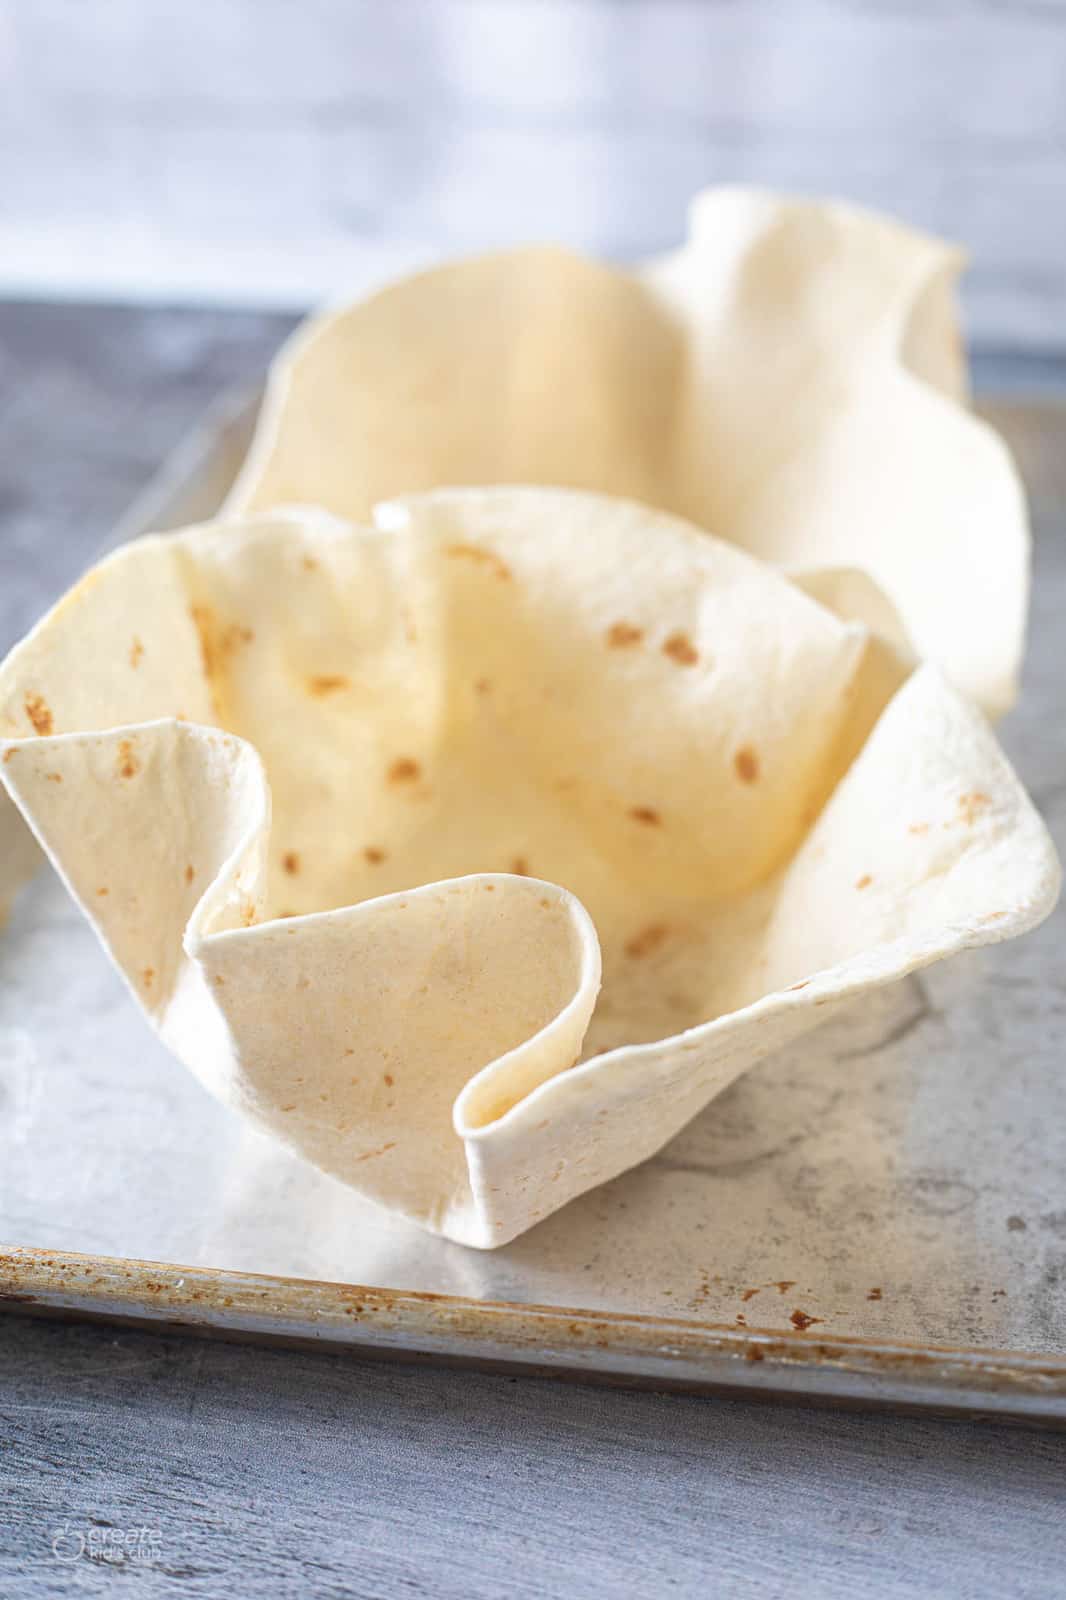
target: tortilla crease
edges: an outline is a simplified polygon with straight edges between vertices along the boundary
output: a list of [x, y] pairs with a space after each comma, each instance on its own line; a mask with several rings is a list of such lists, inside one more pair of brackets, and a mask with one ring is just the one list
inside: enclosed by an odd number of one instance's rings
[[447, 485], [524, 483], [581, 488], [630, 497], [674, 513], [788, 570], [825, 566], [860, 569], [884, 592], [917, 650], [994, 717], [1016, 699], [1028, 597], [1029, 538], [1023, 490], [1004, 442], [966, 408], [967, 381], [953, 298], [963, 256], [952, 247], [868, 211], [723, 187], [696, 197], [685, 247], [631, 275], [554, 248], [522, 249], [452, 264], [411, 277], [301, 329], [275, 362], [254, 444], [225, 508], [231, 515], [306, 502], [362, 522], [384, 498]]
[[95, 567], [0, 667], [0, 776], [161, 1037], [206, 1086], [314, 1163], [383, 1205], [469, 1246], [500, 1246], [575, 1196], [651, 1155], [748, 1066], [825, 1018], [847, 998], [963, 948], [1019, 934], [1049, 912], [1059, 883], [1053, 846], [982, 716], [929, 665], [914, 671], [770, 567], [678, 520], [635, 503], [564, 490], [485, 489], [419, 495], [379, 507], [371, 527], [300, 511], [139, 540]]

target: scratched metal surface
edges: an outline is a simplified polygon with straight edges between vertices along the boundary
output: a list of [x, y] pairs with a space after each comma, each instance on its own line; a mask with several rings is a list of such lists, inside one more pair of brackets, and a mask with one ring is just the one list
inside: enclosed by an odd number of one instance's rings
[[[0, 1242], [17, 1245], [560, 1307], [578, 1307], [791, 1331], [794, 1310], [819, 1320], [823, 1333], [1057, 1354], [1066, 1353], [1066, 908], [1028, 939], [947, 962], [884, 993], [739, 1081], [651, 1162], [574, 1203], [499, 1253], [468, 1252], [387, 1216], [271, 1144], [212, 1101], [154, 1039], [56, 881], [45, 873], [24, 892], [0, 941], [0, 1107], [5, 1155], [0, 1181]], [[1031, 645], [1023, 700], [1002, 730], [1007, 747], [1063, 847], [1066, 843], [1066, 661], [1061, 626], [1066, 599], [1066, 409], [1048, 397], [1037, 403], [1006, 399], [983, 406], [1015, 446], [1033, 497], [1037, 535]], [[125, 522], [124, 534], [206, 513], [231, 471], [244, 439], [241, 419], [201, 440]]]

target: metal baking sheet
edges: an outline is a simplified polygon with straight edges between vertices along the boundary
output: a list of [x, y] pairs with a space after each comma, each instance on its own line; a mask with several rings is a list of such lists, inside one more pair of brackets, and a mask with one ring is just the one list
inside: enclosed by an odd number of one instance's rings
[[[567, 1370], [593, 1377], [1066, 1419], [1066, 909], [1025, 940], [957, 958], [867, 999], [850, 1014], [746, 1075], [649, 1163], [566, 1207], [502, 1251], [482, 1254], [429, 1236], [369, 1204], [268, 1141], [214, 1102], [155, 1040], [55, 878], [44, 872], [22, 894], [0, 941], [0, 1101], [5, 1157], [0, 1182], [0, 1293], [11, 1310], [140, 1319], [241, 1337], [319, 1340], [384, 1353]], [[1006, 745], [1062, 846], [1066, 835], [1066, 651], [1066, 408], [1049, 399], [985, 404], [1017, 451], [1033, 497], [1037, 535], [1031, 645], [1022, 702], [1002, 729]], [[222, 496], [246, 445], [254, 399], [215, 416], [122, 524], [121, 537], [206, 516]]]

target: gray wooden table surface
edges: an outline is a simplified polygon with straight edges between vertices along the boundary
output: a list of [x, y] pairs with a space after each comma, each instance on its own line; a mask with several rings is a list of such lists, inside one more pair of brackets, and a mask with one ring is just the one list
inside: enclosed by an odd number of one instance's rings
[[[13, 1315], [0, 1318], [0, 1598], [99, 1593], [114, 1583], [126, 1595], [397, 1596], [542, 1596], [915, 1597], [1060, 1597], [1066, 1593], [1066, 1436], [970, 1423], [785, 1408], [364, 1363], [346, 1357], [215, 1344], [107, 1328], [49, 1324]], [[254, 378], [289, 321], [271, 316], [0, 305], [0, 651], [78, 573], [152, 469], [220, 389]]]

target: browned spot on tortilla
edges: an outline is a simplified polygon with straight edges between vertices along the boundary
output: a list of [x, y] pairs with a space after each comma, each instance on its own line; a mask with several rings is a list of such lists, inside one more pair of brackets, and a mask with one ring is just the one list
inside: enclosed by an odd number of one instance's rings
[[186, 884], [191, 884], [195, 877], [195, 870], [192, 864], [188, 864], [185, 869], [184, 875]]
[[644, 636], [644, 629], [626, 621], [617, 621], [606, 630], [605, 638], [609, 646], [613, 648], [631, 648], [639, 644]]
[[287, 1104], [289, 1105], [284, 1105], [279, 1108], [282, 1113], [289, 1113], [296, 1110], [296, 1104]]
[[129, 663], [132, 669], [136, 669], [145, 653], [143, 644], [138, 636], [134, 636], [131, 645], [129, 655]]
[[386, 858], [386, 852], [381, 848], [374, 846], [366, 846], [363, 851], [364, 858], [370, 865], [377, 865], [382, 863]]
[[5, 765], [12, 760], [18, 752], [18, 746], [11, 746], [4, 751], [3, 761]]
[[753, 747], [746, 745], [738, 750], [734, 758], [734, 764], [737, 775], [742, 782], [749, 784], [756, 782], [759, 775], [759, 764], [758, 757]]
[[762, 1362], [765, 1358], [763, 1351], [757, 1346], [748, 1346], [745, 1352], [745, 1360], [752, 1363]]
[[654, 808], [642, 805], [630, 808], [629, 815], [632, 819], [645, 825], [654, 826], [660, 825], [661, 821], [660, 813]]
[[141, 974], [146, 988], [150, 987], [154, 979], [155, 975], [154, 969], [150, 967], [146, 967]]
[[320, 698], [351, 688], [350, 678], [341, 674], [324, 674], [311, 677], [308, 681], [309, 692], [314, 696]]
[[371, 1150], [364, 1153], [355, 1158], [359, 1162], [374, 1158], [384, 1154], [396, 1147], [396, 1141], [391, 1141], [376, 1149]]
[[256, 908], [252, 902], [247, 901], [242, 904], [241, 911], [241, 919], [244, 926], [250, 926], [254, 924], [256, 919]]
[[384, 1084], [389, 1087], [393, 1086], [395, 1081], [393, 1075], [384, 1072], [383, 1077]]
[[215, 986], [222, 987], [225, 981], [223, 976], [219, 974], [214, 977], [213, 981]]
[[986, 794], [977, 791], [960, 795], [958, 805], [961, 819], [966, 825], [971, 826], [981, 812], [991, 804], [991, 798]]
[[99, 897], [106, 897], [109, 893], [109, 888], [105, 886], [100, 886], [96, 892]]
[[482, 886], [486, 892], [494, 892], [495, 884], [487, 883]]
[[27, 693], [24, 700], [25, 711], [36, 733], [40, 736], [47, 736], [52, 734], [54, 727], [54, 719], [52, 711], [42, 696], [35, 693]]
[[512, 861], [510, 868], [511, 873], [515, 875], [524, 876], [529, 875], [528, 861], [525, 857], [519, 856]]
[[50, 772], [45, 775], [47, 781], [57, 784], [63, 783], [63, 778], [61, 774], [57, 772]]
[[986, 914], [979, 920], [984, 923], [992, 922], [1003, 918], [1007, 916], [1007, 912], [1003, 911], [998, 911]]
[[485, 566], [498, 579], [508, 581], [514, 576], [507, 563], [495, 552], [476, 545], [464, 543], [455, 543], [445, 547], [445, 553], [448, 557], [467, 559]]
[[914, 835], [923, 835], [929, 833], [929, 825], [927, 822], [911, 823], [908, 828], [908, 832]]
[[[343, 1054], [347, 1057], [352, 1057], [355, 1053], [354, 1048], [350, 1047], [346, 1047]], [[353, 1079], [352, 1081], [358, 1081]]]
[[648, 925], [630, 938], [623, 946], [626, 956], [633, 959], [643, 958], [660, 948], [669, 935], [669, 928], [662, 923]]
[[318, 561], [312, 556], [308, 554], [303, 554], [301, 563], [304, 570], [308, 572], [312, 572], [318, 569]]
[[662, 653], [681, 666], [693, 666], [699, 661], [699, 654], [688, 635], [682, 631], [678, 630], [670, 634], [664, 642], [662, 648]]
[[481, 695], [489, 693], [492, 688], [492, 682], [487, 678], [483, 677], [476, 680], [474, 686], [477, 693]]
[[202, 603], [190, 605], [189, 613], [197, 631], [204, 677], [214, 685], [222, 674], [228, 661], [241, 645], [249, 643], [255, 638], [252, 630], [238, 623], [220, 624], [212, 607]]
[[777, 1280], [772, 1286], [778, 1289], [779, 1294], [784, 1295], [790, 1289], [795, 1286], [795, 1280]]
[[753, 1288], [749, 1288], [743, 1291], [740, 1296], [742, 1302], [747, 1303], [761, 1291], [757, 1286]]
[[872, 883], [873, 879], [871, 874], [865, 873], [857, 880], [854, 887], [858, 890], [863, 890]]
[[540, 898], [539, 903], [540, 907], [545, 908], [551, 908], [552, 902], [547, 898]]
[[393, 761], [388, 770], [388, 779], [390, 783], [403, 783], [417, 780], [421, 774], [421, 768], [419, 762], [409, 757], [398, 757]]
[[805, 1331], [812, 1325], [821, 1323], [825, 1320], [812, 1316], [797, 1308], [791, 1312], [789, 1320], [798, 1331]]
[[127, 780], [133, 778], [140, 769], [140, 763], [134, 753], [134, 740], [121, 740], [118, 746], [117, 769], [120, 777]]
[[883, 1297], [883, 1292], [881, 1287], [873, 1287], [867, 1292], [866, 1299], [869, 1301], [880, 1301]]
[[300, 858], [298, 853], [294, 851], [288, 851], [282, 857], [282, 865], [285, 872], [291, 875], [295, 875], [299, 873], [300, 869]]
[[804, 980], [789, 987], [789, 992], [793, 992], [801, 990], [809, 986], [810, 980]]

